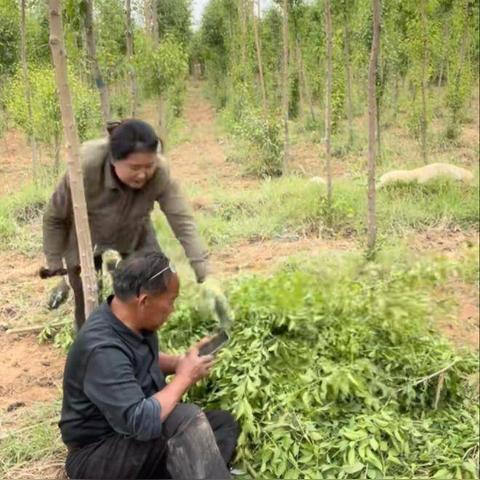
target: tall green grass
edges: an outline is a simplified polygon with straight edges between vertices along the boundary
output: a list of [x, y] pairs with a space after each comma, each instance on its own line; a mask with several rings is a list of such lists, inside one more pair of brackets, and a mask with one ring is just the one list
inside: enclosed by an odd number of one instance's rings
[[[264, 181], [258, 189], [230, 192], [219, 190], [214, 191], [214, 201], [210, 208], [198, 214], [199, 224], [203, 235], [211, 246], [222, 246], [241, 239], [254, 240], [296, 235], [325, 234], [345, 236], [363, 236], [366, 229], [367, 206], [366, 185], [351, 179], [342, 179], [334, 182], [332, 209], [328, 209], [325, 187], [297, 177], [287, 177], [281, 179]], [[402, 235], [409, 230], [420, 230], [435, 226], [468, 228], [478, 226], [479, 212], [479, 192], [477, 186], [458, 185], [451, 182], [436, 182], [428, 186], [408, 185], [377, 191], [377, 204], [378, 229], [380, 236]], [[326, 221], [330, 215], [331, 222]]]
[[41, 249], [41, 239], [40, 232], [34, 227], [38, 225], [51, 192], [51, 187], [42, 182], [37, 184], [33, 183], [28, 184], [11, 195], [0, 197], [0, 250], [5, 249], [15, 249], [21, 251], [35, 251]]

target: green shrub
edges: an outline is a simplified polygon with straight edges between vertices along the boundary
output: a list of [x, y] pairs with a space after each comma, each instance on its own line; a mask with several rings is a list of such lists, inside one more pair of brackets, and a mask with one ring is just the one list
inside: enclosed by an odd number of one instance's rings
[[[56, 141], [58, 143], [61, 137], [62, 127], [60, 109], [54, 78], [54, 72], [52, 66], [44, 67], [29, 67], [29, 74], [31, 89], [32, 111], [32, 117], [29, 116], [25, 97], [25, 87], [21, 70], [19, 70], [4, 89], [3, 93], [6, 109], [15, 124], [28, 135], [33, 131], [37, 139], [41, 142], [51, 145]], [[72, 97], [74, 113], [80, 138], [82, 140], [97, 136], [101, 129], [101, 114], [98, 93], [92, 89], [83, 84], [73, 71], [69, 71], [69, 81]]]
[[244, 142], [245, 155], [244, 166], [247, 173], [262, 177], [275, 177], [282, 174], [282, 152], [283, 146], [281, 140], [281, 123], [271, 118], [265, 118], [257, 109], [246, 107], [239, 114], [237, 119], [233, 124], [231, 128], [232, 133]]
[[[222, 408], [232, 411], [241, 424], [238, 458], [254, 478], [459, 478], [476, 478], [478, 451], [478, 412], [473, 394], [469, 394], [466, 379], [479, 368], [475, 355], [457, 353], [429, 327], [433, 304], [428, 294], [446, 273], [430, 265], [393, 262], [393, 266], [365, 264], [358, 258], [344, 266], [325, 257], [320, 262], [303, 264], [301, 272], [294, 265], [270, 278], [246, 277], [235, 282], [230, 289], [230, 297], [236, 316], [230, 343], [221, 354], [211, 377], [189, 393], [189, 399], [207, 408]], [[160, 335], [166, 350], [180, 350], [214, 329], [211, 320], [202, 320], [195, 310], [183, 304]], [[439, 382], [440, 373], [445, 367], [443, 383]]]

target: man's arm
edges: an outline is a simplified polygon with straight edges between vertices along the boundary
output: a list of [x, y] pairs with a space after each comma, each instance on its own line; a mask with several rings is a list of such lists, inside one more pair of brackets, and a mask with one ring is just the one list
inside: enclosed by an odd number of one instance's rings
[[51, 198], [43, 217], [43, 247], [47, 262], [47, 265], [50, 270], [56, 270], [63, 267], [62, 258], [62, 253], [64, 252], [72, 219], [73, 212], [72, 207], [70, 188], [67, 174], [65, 174]]
[[133, 365], [127, 355], [120, 349], [113, 346], [96, 348], [89, 357], [85, 374], [83, 388], [85, 393], [90, 400], [102, 413], [113, 429], [118, 433], [130, 436], [141, 441], [147, 441], [160, 436], [162, 428], [161, 417], [161, 405], [153, 396], [146, 398], [135, 376]]
[[134, 374], [134, 369], [127, 355], [116, 347], [104, 347], [96, 349], [90, 356], [86, 370], [84, 382], [84, 392], [103, 414], [113, 429], [120, 434], [131, 436], [141, 441], [147, 441], [160, 436], [163, 422], [179, 402], [189, 387], [207, 375], [213, 364], [213, 356], [198, 356], [198, 348], [201, 342], [178, 360], [175, 376], [169, 384], [160, 391], [150, 397], [146, 398]]
[[165, 182], [161, 193], [157, 199], [161, 209], [165, 215], [176, 237], [181, 243], [195, 273], [198, 282], [203, 282], [208, 274], [208, 253], [200, 237], [197, 226], [187, 201], [182, 193], [178, 184], [171, 177], [166, 161], [161, 160], [161, 165], [162, 179]]
[[174, 355], [162, 353], [159, 353], [159, 362], [160, 370], [166, 375], [174, 374], [176, 370], [179, 361], [181, 357], [180, 355]]

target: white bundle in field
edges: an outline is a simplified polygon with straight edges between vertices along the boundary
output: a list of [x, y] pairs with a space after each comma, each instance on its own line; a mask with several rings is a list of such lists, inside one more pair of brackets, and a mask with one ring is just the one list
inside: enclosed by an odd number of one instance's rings
[[327, 183], [325, 179], [321, 177], [317, 176], [313, 176], [315, 177], [311, 177], [309, 181], [316, 184], [321, 185], [327, 185]]
[[445, 163], [436, 163], [410, 170], [396, 170], [388, 172], [380, 177], [378, 187], [381, 188], [397, 183], [406, 183], [415, 182], [420, 184], [424, 184], [430, 181], [440, 179], [449, 179], [459, 181], [466, 183], [471, 183], [475, 176], [469, 171], [463, 168], [453, 165]]

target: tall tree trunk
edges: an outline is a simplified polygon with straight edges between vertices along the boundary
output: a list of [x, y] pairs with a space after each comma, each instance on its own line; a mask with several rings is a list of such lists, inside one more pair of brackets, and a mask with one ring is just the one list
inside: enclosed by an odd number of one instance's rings
[[[158, 132], [161, 140], [162, 148], [162, 153], [165, 153], [167, 149], [167, 138], [168, 134], [167, 123], [167, 105], [165, 96], [163, 92], [160, 92], [158, 99]], [[151, 19], [151, 23], [150, 28], [147, 24], [147, 32], [150, 36], [156, 49], [159, 45], [160, 40], [159, 33], [158, 4], [157, 0], [146, 0], [150, 7]]]
[[380, 6], [380, 0], [372, 0], [373, 10], [373, 37], [371, 49], [368, 78], [368, 124], [369, 128], [368, 149], [368, 228], [367, 241], [368, 257], [373, 257], [375, 251], [377, 227], [376, 222], [376, 199], [375, 178], [376, 156], [376, 143], [375, 139], [376, 133], [376, 104], [377, 100], [376, 91], [376, 81], [380, 35], [380, 17], [381, 13]]
[[150, 34], [152, 31], [152, 1], [150, 0], [145, 0], [144, 3], [144, 14], [145, 28], [146, 32]]
[[297, 33], [295, 33], [295, 54], [296, 76], [298, 84], [299, 100], [299, 114], [300, 118], [303, 118], [305, 107], [306, 102], [305, 98], [306, 94], [305, 93], [302, 75], [301, 60], [301, 56], [299, 40]]
[[376, 157], [377, 163], [381, 162], [382, 156], [382, 141], [381, 120], [383, 93], [384, 95], [386, 69], [385, 64], [381, 55], [380, 50], [377, 59], [376, 86], [376, 94], [377, 98], [376, 103], [376, 136], [377, 146]]
[[299, 59], [300, 67], [301, 80], [303, 84], [303, 87], [310, 112], [311, 117], [313, 122], [315, 122], [315, 115], [313, 106], [313, 102], [312, 95], [309, 84], [307, 80], [303, 59], [301, 44], [299, 39], [298, 44], [298, 55]]
[[[261, 51], [261, 43], [259, 34], [258, 23], [260, 16], [261, 11], [260, 0], [253, 0], [253, 24], [255, 44], [256, 47], [257, 61], [259, 73], [259, 79], [262, 97], [263, 110], [266, 118], [268, 113], [268, 109], [266, 91], [264, 79], [263, 68], [262, 56]], [[255, 12], [255, 2], [257, 2], [258, 9], [256, 14]]]
[[37, 181], [38, 153], [35, 135], [35, 127], [33, 122], [32, 107], [31, 90], [28, 72], [26, 45], [26, 0], [21, 0], [21, 22], [20, 26], [21, 40], [21, 60], [25, 93], [25, 97], [28, 115], [31, 123], [30, 130], [28, 136], [31, 147], [32, 155], [32, 174], [35, 184]]
[[151, 32], [152, 38], [156, 45], [159, 41], [159, 29], [158, 8], [158, 4], [157, 0], [150, 0], [151, 4], [151, 21], [152, 23], [151, 28]]
[[353, 116], [352, 93], [351, 81], [350, 48], [350, 32], [348, 10], [345, 6], [344, 9], [344, 47], [345, 63], [346, 85], [346, 98], [347, 115], [348, 123], [348, 141], [350, 148], [353, 144]]
[[56, 84], [59, 96], [62, 119], [67, 146], [68, 170], [73, 207], [74, 220], [77, 237], [80, 260], [82, 284], [84, 292], [85, 314], [87, 318], [96, 306], [98, 301], [96, 277], [92, 252], [92, 247], [85, 196], [82, 170], [80, 160], [80, 144], [73, 111], [68, 79], [66, 54], [64, 44], [63, 30], [60, 0], [49, 0], [50, 43], [54, 64]]
[[159, 129], [159, 134], [162, 144], [162, 153], [165, 153], [167, 149], [167, 138], [168, 134], [167, 125], [167, 117], [166, 119], [167, 110], [166, 112], [167, 107], [165, 98], [163, 94], [160, 94], [158, 100], [158, 107], [159, 113], [158, 121]]
[[331, 107], [332, 85], [332, 31], [331, 8], [330, 0], [325, 0], [325, 25], [327, 41], [327, 50], [326, 54], [327, 66], [327, 79], [325, 105], [325, 139], [326, 159], [327, 181], [327, 198], [329, 211], [332, 204], [332, 183], [331, 160]]
[[54, 148], [54, 175], [56, 179], [59, 176], [60, 170], [60, 159], [61, 139], [60, 132], [58, 132], [54, 134], [53, 142]]
[[288, 0], [283, 0], [283, 46], [282, 82], [282, 110], [284, 122], [284, 141], [283, 164], [283, 172], [284, 174], [288, 173], [289, 163], [289, 132], [288, 128], [289, 112], [289, 60], [288, 41], [289, 37], [288, 30]]
[[[442, 85], [443, 77], [444, 75], [445, 65], [447, 61], [447, 55], [448, 50], [447, 46], [447, 42], [445, 42], [442, 46], [441, 60], [440, 69], [438, 80], [438, 87], [439, 89]], [[449, 36], [449, 21], [444, 22], [443, 31], [443, 38], [448, 40]]]
[[248, 34], [247, 19], [247, 9], [245, 4], [246, 0], [239, 0], [239, 12], [241, 32], [241, 43], [240, 47], [241, 51], [242, 77], [242, 81], [246, 81], [247, 73], [246, 71], [247, 67], [247, 38]]
[[99, 90], [100, 96], [102, 116], [104, 129], [106, 129], [106, 126], [110, 118], [109, 95], [107, 86], [103, 80], [96, 53], [96, 45], [93, 21], [93, 0], [85, 0], [86, 7], [85, 16], [86, 43], [87, 49], [87, 54], [89, 69], [96, 86]]
[[399, 82], [398, 78], [399, 74], [395, 73], [394, 87], [393, 98], [393, 107], [392, 105], [393, 111], [393, 123], [396, 123], [398, 112], [398, 108], [399, 88]]
[[427, 35], [426, 5], [425, 4], [426, 0], [420, 0], [420, 1], [422, 32], [422, 51], [423, 49], [421, 72], [421, 96], [422, 106], [421, 129], [421, 141], [422, 155], [424, 163], [427, 163], [427, 130], [428, 126], [427, 119], [427, 70], [428, 66]]
[[131, 90], [131, 116], [134, 117], [136, 116], [137, 101], [137, 89], [136, 78], [134, 69], [133, 64], [133, 56], [134, 52], [133, 43], [133, 33], [131, 13], [131, 0], [126, 0], [125, 6], [126, 8], [125, 14], [126, 26], [126, 47], [129, 66], [130, 92]]

